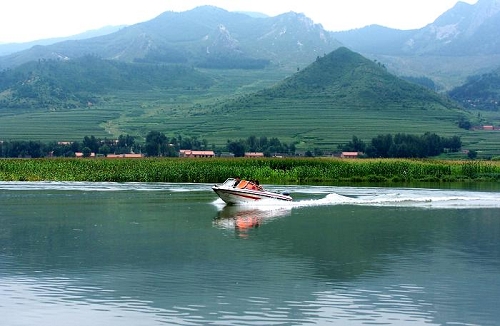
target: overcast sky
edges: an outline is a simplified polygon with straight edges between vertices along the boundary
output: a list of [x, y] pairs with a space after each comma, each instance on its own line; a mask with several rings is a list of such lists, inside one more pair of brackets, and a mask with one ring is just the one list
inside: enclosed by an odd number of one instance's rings
[[[247, 11], [260, 12], [273, 16], [292, 11], [304, 14], [330, 31], [338, 31], [364, 27], [373, 24], [400, 29], [411, 29], [420, 28], [432, 22], [440, 15], [455, 5], [458, 0], [262, 0], [69, 0], [5, 0], [0, 5], [0, 43], [23, 42], [54, 37], [68, 36], [110, 25], [130, 25], [149, 20], [166, 11], [186, 11], [201, 5], [212, 5], [231, 11]], [[478, 0], [461, 0], [473, 4]]]

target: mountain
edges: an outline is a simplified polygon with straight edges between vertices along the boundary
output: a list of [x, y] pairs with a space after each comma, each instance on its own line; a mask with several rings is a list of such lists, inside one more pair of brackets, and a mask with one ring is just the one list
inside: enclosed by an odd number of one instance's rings
[[345, 46], [361, 53], [368, 53], [374, 55], [387, 54], [396, 55], [400, 55], [404, 54], [403, 48], [405, 43], [415, 34], [416, 30], [397, 30], [378, 25], [371, 25], [363, 28], [331, 33], [331, 35]]
[[479, 0], [475, 5], [459, 2], [451, 9], [444, 13], [433, 22], [421, 29], [405, 31], [395, 30], [378, 26], [370, 26], [360, 29], [349, 31], [332, 33], [332, 36], [348, 47], [368, 57], [385, 63], [389, 69], [399, 75], [428, 76], [447, 89], [460, 85], [470, 75], [487, 72], [500, 66], [500, 0]]
[[10, 68], [26, 62], [41, 59], [73, 59], [88, 54], [96, 55], [103, 58], [129, 62], [136, 61], [154, 63], [179, 63], [208, 68], [262, 68], [270, 64], [295, 67], [309, 64], [317, 56], [331, 51], [340, 45], [324, 29], [302, 14], [292, 12], [273, 17], [255, 17], [239, 13], [232, 13], [216, 7], [205, 6], [181, 13], [166, 12], [149, 21], [127, 27], [108, 35], [82, 40], [72, 40], [46, 46], [38, 46], [0, 58], [0, 69]]
[[488, 55], [500, 53], [500, 0], [479, 0], [475, 5], [459, 2], [453, 8], [437, 18], [435, 22], [427, 26], [413, 35], [405, 44], [403, 48], [405, 52], [415, 54], [424, 54], [454, 56], [481, 55]]
[[444, 55], [451, 56], [476, 55], [487, 55], [500, 53], [500, 0], [479, 0], [475, 5], [459, 2], [451, 9], [444, 13], [433, 22], [421, 29], [401, 31], [374, 25], [359, 29], [342, 32], [333, 32], [332, 35], [344, 45], [362, 53], [393, 55]]
[[106, 26], [98, 29], [92, 30], [87, 31], [79, 34], [66, 37], [62, 37], [45, 39], [28, 42], [20, 43], [12, 43], [0, 44], [0, 56], [5, 56], [17, 52], [23, 51], [33, 47], [37, 45], [49, 45], [68, 40], [78, 40], [101, 36], [116, 32], [120, 29], [125, 27], [125, 25], [120, 26]]
[[462, 104], [466, 108], [483, 110], [496, 111], [500, 111], [500, 68], [499, 68], [492, 72], [484, 74], [472, 76], [468, 78], [465, 84], [455, 88], [449, 92], [450, 97]]
[[[388, 72], [382, 64], [374, 62], [346, 48], [342, 47], [322, 57], [318, 57], [310, 66], [286, 79], [272, 88], [268, 88], [253, 95], [248, 95], [245, 101], [256, 102], [259, 98], [264, 102], [282, 100], [304, 101], [319, 98], [323, 100], [323, 107], [339, 106], [353, 108], [361, 110], [381, 110], [389, 106], [398, 108], [402, 113], [413, 110], [416, 103], [443, 109], [451, 109], [455, 112], [458, 106], [447, 98], [425, 88], [405, 81]], [[239, 107], [229, 103], [226, 107]]]

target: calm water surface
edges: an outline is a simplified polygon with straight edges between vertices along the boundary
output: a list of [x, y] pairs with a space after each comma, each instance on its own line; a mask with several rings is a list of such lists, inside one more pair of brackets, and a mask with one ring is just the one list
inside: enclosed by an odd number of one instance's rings
[[206, 184], [24, 183], [2, 182], [0, 189], [0, 325], [290, 325], [499, 325], [500, 318], [500, 190], [477, 191], [404, 188], [316, 187], [266, 187], [275, 191], [289, 190], [294, 198], [292, 203], [263, 202], [257, 206], [226, 207]]

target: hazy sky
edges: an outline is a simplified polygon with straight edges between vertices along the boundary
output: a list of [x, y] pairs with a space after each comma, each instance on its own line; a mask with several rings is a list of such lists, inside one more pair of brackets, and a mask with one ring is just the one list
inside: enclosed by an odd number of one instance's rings
[[[213, 5], [231, 11], [250, 11], [261, 12], [271, 16], [291, 11], [303, 13], [317, 23], [321, 23], [326, 30], [337, 31], [363, 27], [372, 24], [377, 24], [388, 27], [402, 29], [420, 28], [432, 22], [440, 15], [455, 5], [458, 0], [265, 0], [121, 0], [7, 0], [0, 3], [0, 43], [15, 42], [23, 42], [53, 37], [68, 36], [109, 25], [129, 25], [149, 20], [166, 11], [185, 11], [201, 5]], [[478, 0], [461, 0], [473, 4]]]

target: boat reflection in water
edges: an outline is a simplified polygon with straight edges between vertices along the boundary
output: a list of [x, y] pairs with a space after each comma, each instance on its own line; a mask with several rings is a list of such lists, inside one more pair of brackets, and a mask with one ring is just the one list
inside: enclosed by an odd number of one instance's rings
[[225, 206], [220, 210], [219, 210], [216, 217], [213, 222], [216, 227], [223, 229], [236, 231], [237, 234], [242, 237], [246, 237], [250, 230], [257, 228], [278, 218], [284, 217], [291, 214], [291, 207], [281, 207], [277, 208], [269, 207], [256, 207], [234, 206]]

